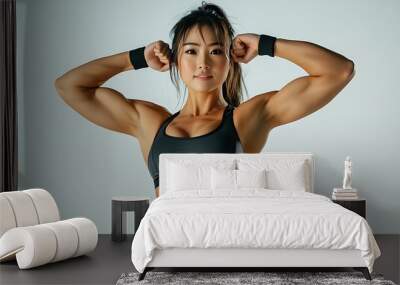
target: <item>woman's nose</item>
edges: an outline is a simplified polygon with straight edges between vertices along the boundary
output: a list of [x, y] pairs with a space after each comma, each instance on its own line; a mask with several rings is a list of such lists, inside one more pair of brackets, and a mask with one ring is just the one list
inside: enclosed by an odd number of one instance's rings
[[198, 56], [198, 60], [197, 64], [199, 68], [208, 69], [209, 67], [209, 60], [210, 60], [207, 54], [201, 54]]
[[204, 69], [205, 70], [209, 69], [209, 65], [205, 64], [198, 64], [198, 68], [200, 69]]

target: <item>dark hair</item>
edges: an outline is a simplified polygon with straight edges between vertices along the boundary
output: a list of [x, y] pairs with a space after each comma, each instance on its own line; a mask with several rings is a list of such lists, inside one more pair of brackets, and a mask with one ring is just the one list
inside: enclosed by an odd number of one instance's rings
[[170, 77], [178, 92], [180, 95], [179, 80], [178, 82], [179, 74], [177, 70], [179, 49], [181, 49], [183, 41], [187, 36], [192, 27], [198, 26], [200, 28], [207, 26], [212, 29], [218, 41], [226, 44], [227, 51], [229, 55], [231, 63], [227, 78], [222, 87], [223, 97], [227, 103], [232, 105], [237, 106], [242, 102], [242, 82], [248, 94], [243, 78], [241, 66], [237, 62], [233, 61], [230, 51], [230, 49], [234, 35], [234, 31], [225, 13], [219, 6], [202, 1], [202, 5], [196, 9], [189, 12], [189, 14], [181, 18], [170, 31], [170, 38], [173, 33], [170, 63]]

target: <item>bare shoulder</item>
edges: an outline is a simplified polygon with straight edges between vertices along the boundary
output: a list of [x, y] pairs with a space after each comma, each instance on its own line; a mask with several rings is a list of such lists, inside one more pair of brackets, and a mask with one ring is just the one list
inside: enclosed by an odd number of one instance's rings
[[244, 125], [251, 123], [256, 127], [260, 127], [260, 123], [265, 128], [269, 129], [271, 127], [266, 124], [269, 120], [270, 114], [267, 113], [267, 108], [266, 108], [269, 98], [279, 91], [275, 90], [256, 95], [246, 101], [242, 102], [239, 106], [236, 107], [234, 114], [234, 120], [239, 128]]
[[129, 103], [135, 111], [138, 117], [138, 125], [139, 129], [136, 137], [140, 139], [141, 138], [145, 138], [151, 136], [154, 131], [157, 130], [161, 123], [167, 118], [171, 115], [167, 108], [155, 103], [149, 101], [137, 99], [128, 99]]
[[136, 99], [128, 99], [129, 104], [141, 114], [145, 115], [149, 112], [154, 112], [152, 111], [159, 112], [164, 112], [170, 114], [170, 112], [164, 107], [160, 105], [153, 102], [148, 101], [144, 100]]

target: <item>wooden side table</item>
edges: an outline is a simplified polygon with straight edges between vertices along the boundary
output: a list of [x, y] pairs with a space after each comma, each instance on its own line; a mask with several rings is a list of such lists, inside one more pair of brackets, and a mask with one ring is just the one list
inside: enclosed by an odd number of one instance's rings
[[135, 215], [135, 225], [134, 234], [135, 234], [139, 226], [141, 220], [144, 216], [149, 206], [149, 198], [143, 197], [123, 196], [118, 197], [112, 197], [112, 241], [122, 241], [126, 239], [126, 221], [127, 223], [126, 215], [126, 211], [134, 211]]
[[346, 200], [338, 200], [332, 199], [333, 202], [338, 204], [344, 207], [345, 208], [350, 210], [356, 213], [366, 219], [366, 199]]

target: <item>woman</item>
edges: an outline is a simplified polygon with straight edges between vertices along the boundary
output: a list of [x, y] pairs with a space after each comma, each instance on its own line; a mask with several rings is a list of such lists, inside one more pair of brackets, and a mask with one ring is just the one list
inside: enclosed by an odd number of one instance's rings
[[[92, 122], [108, 129], [130, 135], [138, 139], [144, 159], [154, 180], [156, 197], [159, 196], [158, 164], [159, 154], [164, 152], [177, 153], [181, 152], [202, 153], [238, 153], [238, 148], [247, 153], [259, 153], [265, 145], [269, 132], [275, 127], [289, 123], [311, 114], [331, 101], [348, 83], [354, 75], [354, 63], [342, 55], [310, 42], [290, 40], [250, 33], [240, 34], [234, 37], [234, 30], [221, 7], [203, 2], [202, 6], [182, 18], [172, 29], [173, 36], [172, 47], [160, 40], [141, 48], [93, 60], [67, 72], [56, 80], [55, 85], [59, 94], [68, 105]], [[160, 72], [170, 71], [171, 80], [175, 75], [175, 85], [179, 91], [176, 78], [178, 73], [188, 90], [189, 97], [180, 111], [172, 115], [166, 108], [151, 102], [137, 99], [127, 99], [119, 92], [113, 89], [100, 86], [111, 77], [127, 70], [144, 68], [148, 66]], [[298, 65], [310, 75], [297, 78], [285, 85], [282, 89], [265, 92], [242, 102], [242, 76], [240, 63], [248, 63], [258, 55], [266, 55], [284, 58]]]

